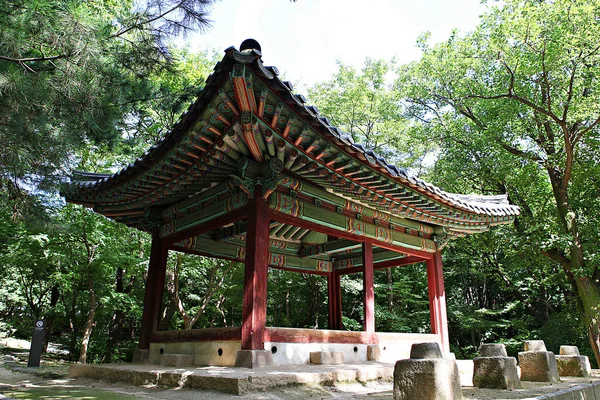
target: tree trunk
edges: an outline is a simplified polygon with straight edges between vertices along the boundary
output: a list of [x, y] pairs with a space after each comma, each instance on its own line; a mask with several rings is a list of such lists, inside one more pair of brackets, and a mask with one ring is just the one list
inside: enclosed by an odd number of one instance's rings
[[58, 302], [60, 293], [57, 286], [53, 286], [51, 290], [51, 296], [49, 308], [49, 315], [46, 319], [46, 323], [45, 328], [43, 346], [43, 352], [46, 353], [48, 345], [51, 335], [54, 323], [55, 317], [55, 308]]
[[394, 304], [393, 283], [392, 269], [388, 268], [386, 269], [387, 287], [387, 306], [388, 312], [392, 313], [394, 309]]
[[[107, 343], [106, 351], [104, 359], [108, 362], [112, 362], [115, 348], [122, 336], [123, 327], [125, 320], [125, 310], [119, 309], [114, 312], [109, 329], [109, 337]], [[126, 272], [122, 267], [118, 267], [116, 273], [116, 293], [129, 294], [135, 282], [135, 277], [132, 277], [126, 287], [123, 280]]]
[[578, 227], [577, 216], [570, 203], [567, 189], [568, 185], [562, 185], [564, 177], [558, 168], [548, 168], [548, 170], [559, 215], [560, 221], [565, 233], [570, 236], [569, 257], [562, 264], [563, 268], [567, 274], [575, 283], [583, 313], [584, 320], [587, 325], [588, 334], [591, 347], [594, 352], [597, 364], [600, 365], [600, 289], [591, 277], [585, 276], [574, 278], [574, 271], [579, 271], [584, 270], [585, 262], [582, 244]]
[[600, 365], [600, 290], [597, 284], [595, 284], [589, 277], [582, 277], [577, 279], [577, 284], [579, 296], [582, 302], [585, 323], [587, 324], [589, 340], [595, 356], [597, 365]]
[[90, 270], [88, 272], [88, 288], [90, 292], [89, 303], [90, 301], [90, 308], [84, 329], [79, 358], [79, 363], [85, 364], [87, 360], [87, 354], [89, 342], [94, 325], [95, 321], [96, 303], [96, 296], [95, 292], [93, 288], [93, 282]]
[[[79, 327], [77, 319], [77, 311], [76, 313], [77, 306], [76, 302], [77, 298], [77, 291], [75, 291], [71, 294], [72, 298], [71, 304], [69, 310], [69, 318], [71, 331], [69, 343], [69, 360], [74, 362], [75, 356]], [[66, 309], [66, 303], [65, 306]]]

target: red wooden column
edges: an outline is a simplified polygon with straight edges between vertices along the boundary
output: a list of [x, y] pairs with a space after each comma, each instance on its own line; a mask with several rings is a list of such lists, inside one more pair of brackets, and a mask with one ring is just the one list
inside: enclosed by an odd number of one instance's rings
[[150, 258], [145, 290], [143, 314], [141, 323], [139, 349], [148, 349], [150, 344], [150, 338], [152, 333], [157, 329], [159, 313], [161, 308], [163, 297], [168, 250], [158, 236], [154, 236], [152, 241]]
[[254, 198], [249, 201], [248, 208], [248, 225], [246, 242], [245, 272], [242, 317], [241, 346], [242, 350], [264, 350], [264, 335], [266, 323], [267, 288], [269, 246], [269, 228], [268, 205], [262, 197], [262, 186], [257, 186], [255, 191]]
[[362, 254], [364, 270], [363, 275], [364, 308], [364, 332], [375, 332], [375, 318], [374, 313], [375, 309], [374, 296], [374, 283], [373, 260], [373, 248], [371, 242], [364, 242], [362, 245]]
[[449, 354], [449, 341], [445, 294], [443, 273], [442, 266], [441, 251], [438, 250], [431, 259], [426, 260], [427, 269], [431, 327], [432, 333], [440, 335], [442, 351]]
[[333, 271], [327, 275], [328, 283], [329, 320], [329, 329], [339, 330], [342, 329], [342, 309], [340, 275], [335, 271]]

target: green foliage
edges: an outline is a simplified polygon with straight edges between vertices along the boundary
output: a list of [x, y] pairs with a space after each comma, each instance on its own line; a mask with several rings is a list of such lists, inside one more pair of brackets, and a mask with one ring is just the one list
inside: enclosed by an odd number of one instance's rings
[[[600, 30], [596, 21], [600, 6], [597, 1], [530, 1], [512, 0], [490, 7], [475, 31], [462, 37], [455, 33], [444, 43], [430, 45], [425, 36], [418, 42], [424, 54], [420, 61], [400, 67], [396, 86], [406, 100], [418, 130], [439, 146], [437, 163], [430, 176], [432, 181], [451, 191], [490, 194], [507, 194], [512, 202], [520, 206], [522, 213], [511, 230], [497, 238], [504, 244], [501, 249], [478, 238], [474, 239], [484, 259], [480, 271], [501, 278], [502, 291], [520, 302], [538, 325], [544, 324], [553, 312], [560, 312], [567, 297], [577, 296], [594, 338], [598, 336], [598, 258], [595, 243], [600, 239], [597, 227], [598, 184], [591, 174], [597, 167], [599, 113], [597, 108], [600, 70], [597, 43], [600, 39]], [[476, 253], [468, 250], [464, 238], [456, 247], [456, 251], [478, 257]]]
[[[137, 103], [167, 95], [151, 75], [181, 72], [173, 68], [173, 55], [165, 45], [171, 35], [207, 26], [206, 9], [213, 0], [149, 0], [144, 8], [143, 2], [106, 0], [90, 2], [67, 0], [27, 0], [18, 2], [1, 2], [0, 7], [0, 100], [0, 144], [4, 150], [0, 156], [0, 189], [7, 192], [14, 203], [19, 202], [19, 212], [26, 212], [31, 205], [27, 193], [33, 189], [51, 190], [76, 165], [79, 153], [91, 145], [105, 146], [112, 151], [121, 142], [128, 125], [141, 114]], [[189, 91], [181, 91], [178, 96], [189, 96]]]
[[409, 135], [408, 122], [405, 118], [400, 95], [393, 87], [396, 63], [393, 59], [388, 62], [381, 60], [374, 60], [367, 58], [364, 67], [359, 71], [338, 61], [339, 71], [329, 80], [318, 84], [309, 89], [310, 100], [318, 107], [321, 114], [328, 117], [333, 125], [350, 134], [354, 141], [402, 166], [414, 166], [421, 163], [429, 148], [428, 144]]

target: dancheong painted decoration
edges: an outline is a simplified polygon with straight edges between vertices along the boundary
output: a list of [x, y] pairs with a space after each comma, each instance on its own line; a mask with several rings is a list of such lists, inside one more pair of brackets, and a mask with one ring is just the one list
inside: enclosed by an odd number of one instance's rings
[[[232, 47], [227, 49], [195, 101], [170, 133], [133, 163], [112, 175], [77, 172], [62, 192], [69, 202], [80, 204], [108, 217], [153, 235], [153, 246], [147, 291], [162, 292], [159, 282], [164, 282], [164, 261], [168, 249], [246, 262], [246, 274], [254, 274], [266, 282], [269, 267], [327, 275], [330, 286], [330, 329], [341, 329], [339, 290], [339, 275], [362, 271], [365, 276], [365, 331], [374, 334], [360, 340], [366, 343], [377, 342], [372, 316], [372, 274], [374, 269], [424, 262], [428, 266], [432, 328], [444, 347], [448, 348], [440, 250], [451, 239], [488, 230], [491, 226], [511, 223], [519, 213], [518, 207], [508, 204], [506, 196], [487, 196], [452, 194], [408, 174], [358, 143], [334, 126], [300, 95], [294, 94], [291, 83], [279, 80], [277, 68], [263, 65], [260, 47], [256, 41], [246, 40], [239, 51]], [[246, 287], [244, 310], [245, 315], [259, 315], [232, 336], [241, 342], [241, 349], [264, 349], [264, 343], [281, 336], [265, 326], [263, 304], [266, 298], [266, 283], [259, 283], [256, 288]], [[140, 348], [147, 348], [150, 342], [167, 340], [156, 329], [157, 302], [146, 299]]]

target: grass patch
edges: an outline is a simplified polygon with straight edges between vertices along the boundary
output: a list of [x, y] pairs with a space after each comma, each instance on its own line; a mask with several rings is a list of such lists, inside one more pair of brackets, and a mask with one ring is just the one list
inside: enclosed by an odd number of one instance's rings
[[120, 394], [103, 390], [82, 388], [26, 388], [17, 390], [1, 393], [11, 399], [36, 400], [61, 400], [65, 399], [86, 400], [130, 400], [136, 398], [135, 396]]

